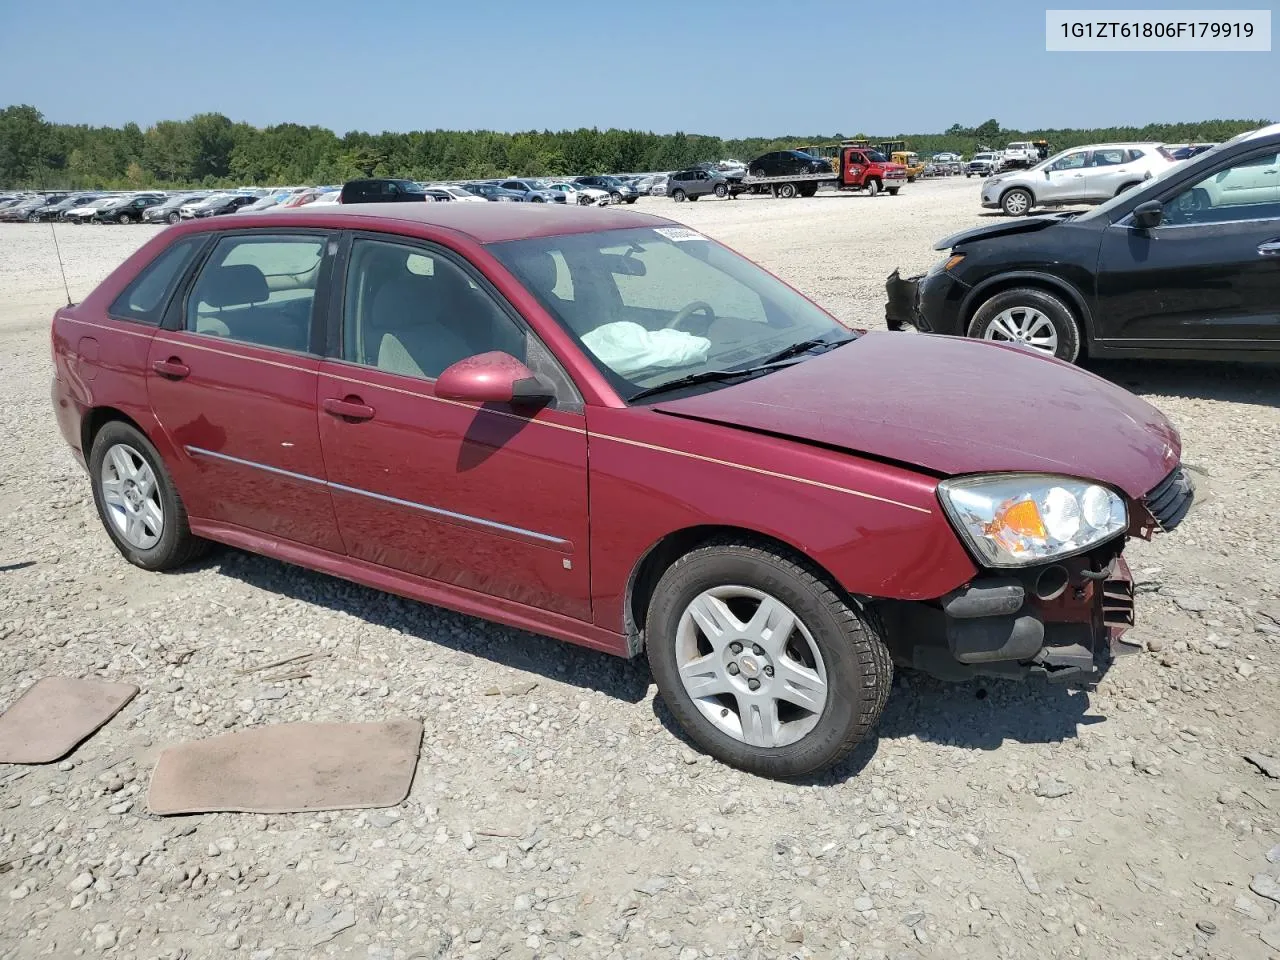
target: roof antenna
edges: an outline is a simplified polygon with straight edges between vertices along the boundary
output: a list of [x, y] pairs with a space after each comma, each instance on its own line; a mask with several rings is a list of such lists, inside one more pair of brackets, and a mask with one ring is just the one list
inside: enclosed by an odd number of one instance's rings
[[[55, 249], [56, 256], [67, 302], [67, 308], [74, 305], [70, 293], [64, 265], [61, 255], [56, 233], [56, 218], [50, 218], [51, 235]], [[48, 192], [47, 181], [44, 170], [42, 170], [41, 180], [44, 185], [44, 189], [46, 199]]]

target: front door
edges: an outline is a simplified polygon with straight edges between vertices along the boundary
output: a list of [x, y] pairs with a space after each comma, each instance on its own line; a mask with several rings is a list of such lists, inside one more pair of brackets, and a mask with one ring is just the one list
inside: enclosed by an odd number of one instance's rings
[[435, 378], [451, 363], [482, 352], [501, 350], [533, 364], [528, 354], [546, 351], [494, 292], [462, 259], [435, 246], [356, 237], [347, 260], [341, 346], [337, 357], [320, 364], [321, 440], [345, 549], [352, 557], [477, 592], [590, 621], [587, 503], [587, 438], [579, 400], [566, 395], [549, 408], [535, 411], [438, 399], [433, 392]]
[[1274, 350], [1280, 343], [1280, 185], [1270, 172], [1279, 169], [1275, 148], [1223, 166], [1191, 186], [1177, 188], [1163, 199], [1164, 221], [1146, 232], [1122, 221], [1106, 229], [1098, 259], [1099, 335], [1116, 346], [1246, 348], [1262, 344]]
[[152, 340], [148, 360], [147, 383], [151, 407], [179, 455], [173, 470], [191, 516], [342, 553], [321, 453], [316, 402], [318, 358], [313, 339], [315, 304], [321, 303], [329, 237], [322, 233], [257, 233], [221, 236], [197, 273], [185, 298], [176, 298], [164, 327]]
[[1043, 182], [1033, 182], [1033, 190], [1038, 201], [1044, 203], [1077, 201], [1086, 197], [1086, 167], [1089, 151], [1079, 150], [1064, 155], [1045, 168]]

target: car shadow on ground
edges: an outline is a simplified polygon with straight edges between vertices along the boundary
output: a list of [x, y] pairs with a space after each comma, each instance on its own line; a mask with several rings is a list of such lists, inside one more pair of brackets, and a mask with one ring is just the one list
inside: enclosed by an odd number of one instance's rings
[[[877, 754], [883, 741], [913, 738], [960, 749], [995, 750], [1007, 742], [1030, 744], [1061, 743], [1075, 738], [1080, 728], [1105, 721], [1105, 717], [1087, 714], [1092, 703], [1087, 691], [1049, 684], [1042, 681], [975, 680], [963, 683], [948, 683], [911, 670], [901, 670], [897, 676], [879, 725], [841, 763], [826, 771], [792, 781], [801, 785], [835, 786], [858, 776]], [[697, 750], [659, 696], [653, 700], [654, 715], [674, 737]]]
[[[344, 613], [370, 625], [384, 627], [504, 666], [637, 704], [647, 697], [652, 682], [645, 657], [627, 660], [403, 598], [267, 558], [219, 546], [196, 569], [213, 570], [257, 589]], [[1058, 743], [1075, 737], [1080, 727], [1105, 720], [1088, 714], [1090, 703], [1088, 693], [1033, 680], [1024, 683], [995, 680], [976, 680], [957, 684], [940, 681], [915, 671], [899, 670], [880, 725], [842, 763], [827, 771], [797, 782], [833, 786], [857, 776], [876, 755], [881, 741], [913, 738], [964, 749], [995, 750], [1008, 741], [1023, 743]], [[652, 713], [675, 739], [697, 750], [661, 699], [653, 697]]]
[[1265, 406], [1280, 406], [1280, 363], [1237, 363], [1171, 360], [1087, 360], [1081, 365], [1090, 371], [1126, 389], [1144, 396], [1184, 397]]
[[370, 625], [384, 627], [507, 667], [586, 689], [591, 689], [630, 703], [640, 703], [648, 693], [650, 678], [645, 659], [628, 660], [400, 597], [334, 577], [226, 547], [216, 547], [201, 566], [262, 590], [347, 614]]

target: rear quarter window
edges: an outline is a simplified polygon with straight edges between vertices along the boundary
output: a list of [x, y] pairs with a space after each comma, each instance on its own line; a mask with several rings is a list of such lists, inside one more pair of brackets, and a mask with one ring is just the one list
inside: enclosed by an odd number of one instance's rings
[[167, 248], [142, 270], [109, 307], [108, 314], [113, 318], [159, 325], [169, 299], [177, 285], [179, 279], [205, 240], [202, 235], [183, 239]]

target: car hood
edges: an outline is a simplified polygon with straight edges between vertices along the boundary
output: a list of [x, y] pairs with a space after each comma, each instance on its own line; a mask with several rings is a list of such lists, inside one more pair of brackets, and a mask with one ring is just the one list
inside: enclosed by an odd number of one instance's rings
[[853, 342], [806, 361], [736, 385], [653, 405], [656, 411], [822, 445], [922, 469], [940, 477], [989, 472], [1036, 472], [1062, 474], [1106, 483], [1138, 499], [1156, 486], [1177, 464], [1181, 450], [1178, 433], [1158, 410], [1120, 387], [1070, 365], [1023, 349], [974, 340], [885, 332], [866, 333]]
[[934, 244], [933, 249], [939, 251], [948, 250], [958, 245], [976, 240], [1016, 234], [1036, 232], [1075, 216], [1075, 213], [1054, 213], [1037, 216], [1026, 217], [1015, 219], [1003, 219], [998, 222], [977, 227], [955, 233], [941, 239]]

